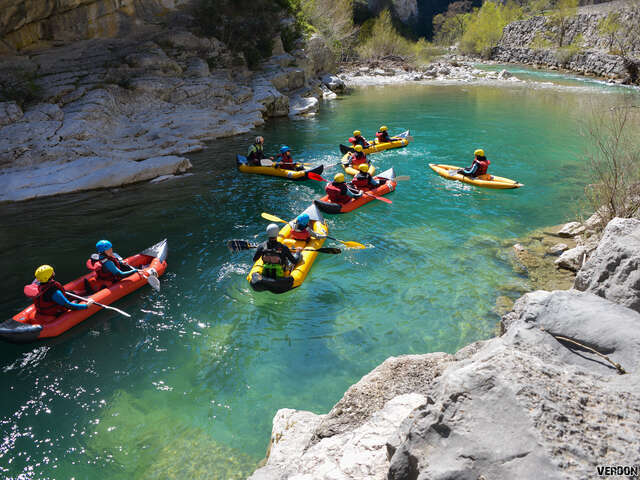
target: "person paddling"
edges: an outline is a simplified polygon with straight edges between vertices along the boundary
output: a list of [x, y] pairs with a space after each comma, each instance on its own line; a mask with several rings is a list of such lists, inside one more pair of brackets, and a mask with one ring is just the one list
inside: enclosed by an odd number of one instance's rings
[[379, 143], [383, 143], [392, 142], [392, 140], [388, 133], [388, 129], [387, 126], [382, 125], [376, 135], [376, 137]]
[[[260, 166], [261, 162], [260, 161], [266, 158], [263, 147], [264, 145], [264, 138], [261, 136], [257, 136], [253, 144], [248, 148], [247, 159], [249, 165], [254, 166]], [[269, 158], [273, 161], [273, 156]]]
[[[69, 301], [65, 295], [66, 291], [61, 283], [55, 280], [55, 273], [53, 268], [49, 265], [42, 265], [36, 269], [34, 282], [37, 286], [37, 292], [33, 298], [35, 307], [37, 314], [46, 317], [56, 317], [70, 310], [79, 310], [86, 309], [95, 302], [90, 298], [85, 305]], [[39, 321], [45, 321], [49, 319], [43, 318]]]
[[[96, 279], [104, 284], [102, 287], [109, 285], [129, 276], [139, 271], [138, 269], [128, 265], [117, 253], [113, 252], [112, 243], [107, 240], [101, 240], [96, 243], [96, 249], [97, 253], [92, 255], [87, 262], [87, 268], [96, 272]], [[90, 291], [89, 285], [85, 281], [85, 287]]]
[[358, 166], [359, 171], [354, 177], [352, 181], [350, 182], [353, 187], [360, 190], [367, 188], [367, 189], [371, 189], [376, 188], [385, 183], [386, 180], [382, 179], [379, 181], [373, 178], [369, 171], [369, 166], [366, 162]]
[[362, 146], [362, 148], [367, 148], [369, 145], [368, 141], [362, 136], [361, 131], [357, 130], [356, 129], [353, 133], [353, 137], [348, 140], [352, 143], [354, 147], [358, 145]]
[[277, 241], [279, 230], [278, 225], [272, 223], [267, 226], [266, 231], [268, 240], [259, 245], [253, 259], [254, 263], [261, 258], [263, 262], [262, 276], [273, 278], [284, 277], [287, 270], [289, 270], [289, 265], [296, 266], [301, 260], [301, 248], [297, 248], [295, 254], [292, 254], [289, 248], [285, 245]]
[[319, 233], [315, 232], [309, 224], [310, 216], [306, 213], [302, 213], [294, 220], [288, 223], [291, 227], [291, 238], [298, 240], [307, 241], [311, 238], [326, 238], [326, 235]]
[[474, 158], [473, 162], [471, 166], [467, 168], [458, 170], [457, 173], [473, 178], [476, 178], [487, 174], [488, 169], [490, 162], [485, 156], [484, 149], [478, 149], [474, 151]]
[[358, 170], [361, 164], [368, 164], [368, 161], [366, 155], [363, 151], [363, 147], [360, 145], [356, 145], [354, 148], [356, 153], [352, 153], [349, 159], [350, 165]]
[[294, 161], [289, 147], [285, 145], [280, 148], [280, 152], [277, 156], [275, 161], [277, 162], [277, 167], [282, 169], [293, 170], [298, 170], [298, 165]]
[[339, 173], [334, 176], [333, 182], [328, 183], [324, 190], [327, 193], [329, 201], [333, 203], [344, 204], [348, 203], [353, 198], [358, 198], [362, 196], [362, 192], [350, 186], [345, 183], [345, 177], [343, 173]]

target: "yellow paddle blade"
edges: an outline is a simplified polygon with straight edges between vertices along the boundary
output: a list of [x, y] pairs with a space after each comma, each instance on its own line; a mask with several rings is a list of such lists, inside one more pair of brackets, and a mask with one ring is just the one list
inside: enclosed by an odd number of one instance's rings
[[288, 222], [274, 215], [272, 215], [264, 212], [261, 214], [262, 218], [263, 218], [270, 221], [284, 223], [288, 223]]
[[340, 242], [349, 248], [363, 249], [367, 248], [363, 244], [353, 241], [340, 241]]

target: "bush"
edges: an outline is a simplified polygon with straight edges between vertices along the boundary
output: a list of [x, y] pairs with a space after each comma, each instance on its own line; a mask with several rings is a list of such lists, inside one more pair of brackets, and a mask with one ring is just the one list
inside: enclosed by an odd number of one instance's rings
[[640, 206], [640, 141], [636, 134], [640, 127], [640, 116], [633, 106], [628, 104], [623, 106], [613, 108], [603, 114], [597, 112], [586, 126], [585, 134], [593, 147], [586, 152], [593, 183], [585, 189], [586, 197], [593, 211], [597, 211], [605, 226], [614, 217], [630, 218], [638, 213]]
[[576, 55], [583, 52], [583, 39], [581, 33], [574, 38], [572, 43], [566, 46], [560, 48], [556, 50], [555, 54], [556, 60], [560, 65], [565, 66]]
[[333, 53], [339, 58], [343, 59], [347, 56], [353, 45], [355, 38], [356, 32], [353, 21], [353, 4], [352, 0], [301, 0], [300, 5], [300, 10], [304, 21], [312, 26], [323, 35]]
[[434, 40], [437, 44], [444, 45], [449, 45], [453, 44], [462, 37], [466, 30], [472, 15], [470, 14], [471, 6], [470, 0], [452, 2], [445, 13], [435, 15], [432, 21], [434, 36]]
[[198, 0], [195, 6], [194, 15], [201, 29], [205, 34], [213, 36], [225, 43], [232, 51], [243, 54], [249, 68], [255, 68], [263, 58], [270, 56], [272, 52], [273, 40], [278, 30], [280, 19], [284, 9], [291, 7], [290, 3], [283, 0], [278, 4], [268, 0]]
[[523, 12], [521, 8], [510, 0], [505, 5], [489, 1], [485, 2], [480, 9], [475, 10], [471, 17], [467, 28], [460, 41], [460, 49], [465, 53], [479, 55], [488, 58], [492, 50], [498, 43], [502, 35], [502, 31], [507, 24], [522, 18]]
[[384, 10], [380, 14], [371, 24], [370, 33], [366, 38], [361, 39], [361, 43], [357, 50], [358, 55], [364, 59], [377, 59], [382, 57], [391, 55], [403, 57], [411, 57], [414, 53], [414, 48], [412, 42], [400, 35], [393, 25], [389, 10]]
[[529, 45], [529, 49], [530, 48], [537, 51], [544, 50], [552, 48], [552, 43], [543, 32], [538, 31]]
[[553, 11], [548, 14], [548, 25], [554, 27], [553, 34], [556, 43], [558, 47], [564, 47], [567, 33], [571, 18], [576, 16], [577, 12], [578, 0], [558, 0]]

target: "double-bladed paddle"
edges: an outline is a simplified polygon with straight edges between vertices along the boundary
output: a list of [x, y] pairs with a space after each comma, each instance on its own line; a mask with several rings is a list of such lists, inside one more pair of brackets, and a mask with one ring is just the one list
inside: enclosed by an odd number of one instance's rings
[[[227, 242], [227, 248], [233, 252], [237, 252], [246, 250], [255, 249], [260, 245], [252, 243], [245, 240], [231, 240]], [[317, 249], [305, 248], [302, 250], [307, 251], [314, 251], [319, 253], [332, 254], [338, 254], [343, 253], [341, 249], [334, 247], [323, 247]]]
[[[343, 241], [327, 235], [326, 238], [336, 241], [343, 244], [349, 248], [353, 248], [362, 249], [367, 248], [363, 244], [353, 241]], [[282, 223], [287, 224], [290, 223], [276, 216], [264, 212], [260, 215], [267, 220]]]
[[[114, 311], [126, 317], [130, 318], [131, 316], [130, 314], [114, 307], [102, 304], [98, 302], [94, 301], [93, 303], [98, 306], [104, 309], [106, 309]], [[89, 299], [72, 293], [67, 291], [64, 294], [76, 299], [86, 301], [90, 300]]]

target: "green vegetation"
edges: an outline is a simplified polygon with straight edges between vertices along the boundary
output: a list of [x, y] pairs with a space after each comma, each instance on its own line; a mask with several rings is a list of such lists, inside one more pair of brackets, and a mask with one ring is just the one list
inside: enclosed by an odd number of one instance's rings
[[354, 27], [353, 16], [353, 5], [352, 0], [301, 0], [299, 10], [304, 22], [313, 26], [312, 28], [320, 32], [324, 37], [327, 43], [337, 58], [344, 59], [348, 54], [354, 44], [356, 31]]
[[463, 53], [480, 55], [484, 57], [488, 57], [493, 49], [501, 38], [504, 27], [508, 24], [523, 17], [523, 12], [522, 8], [510, 0], [505, 4], [495, 3], [492, 1], [488, 1], [483, 4], [481, 8], [474, 11], [460, 40], [460, 48]]
[[617, 35], [620, 31], [622, 27], [620, 21], [620, 14], [617, 12], [611, 12], [599, 22], [598, 27], [599, 34], [604, 37], [608, 39], [608, 48], [610, 53], [612, 53], [614, 45], [617, 39]]
[[552, 28], [547, 30], [556, 43], [557, 47], [561, 48], [566, 46], [566, 36], [570, 21], [577, 13], [578, 0], [558, 0], [553, 11], [549, 12], [547, 25]]
[[396, 29], [393, 24], [390, 12], [384, 9], [378, 17], [366, 23], [360, 33], [360, 44], [356, 49], [359, 57], [368, 60], [373, 60], [388, 56], [400, 57], [407, 62], [413, 64], [426, 64], [436, 56], [443, 53], [442, 48], [437, 47], [423, 39], [414, 42], [402, 36]]
[[443, 13], [435, 15], [433, 19], [434, 36], [434, 40], [437, 44], [444, 45], [449, 45], [454, 43], [463, 36], [472, 17], [471, 8], [471, 1], [467, 0], [453, 2], [449, 5], [447, 11]]

